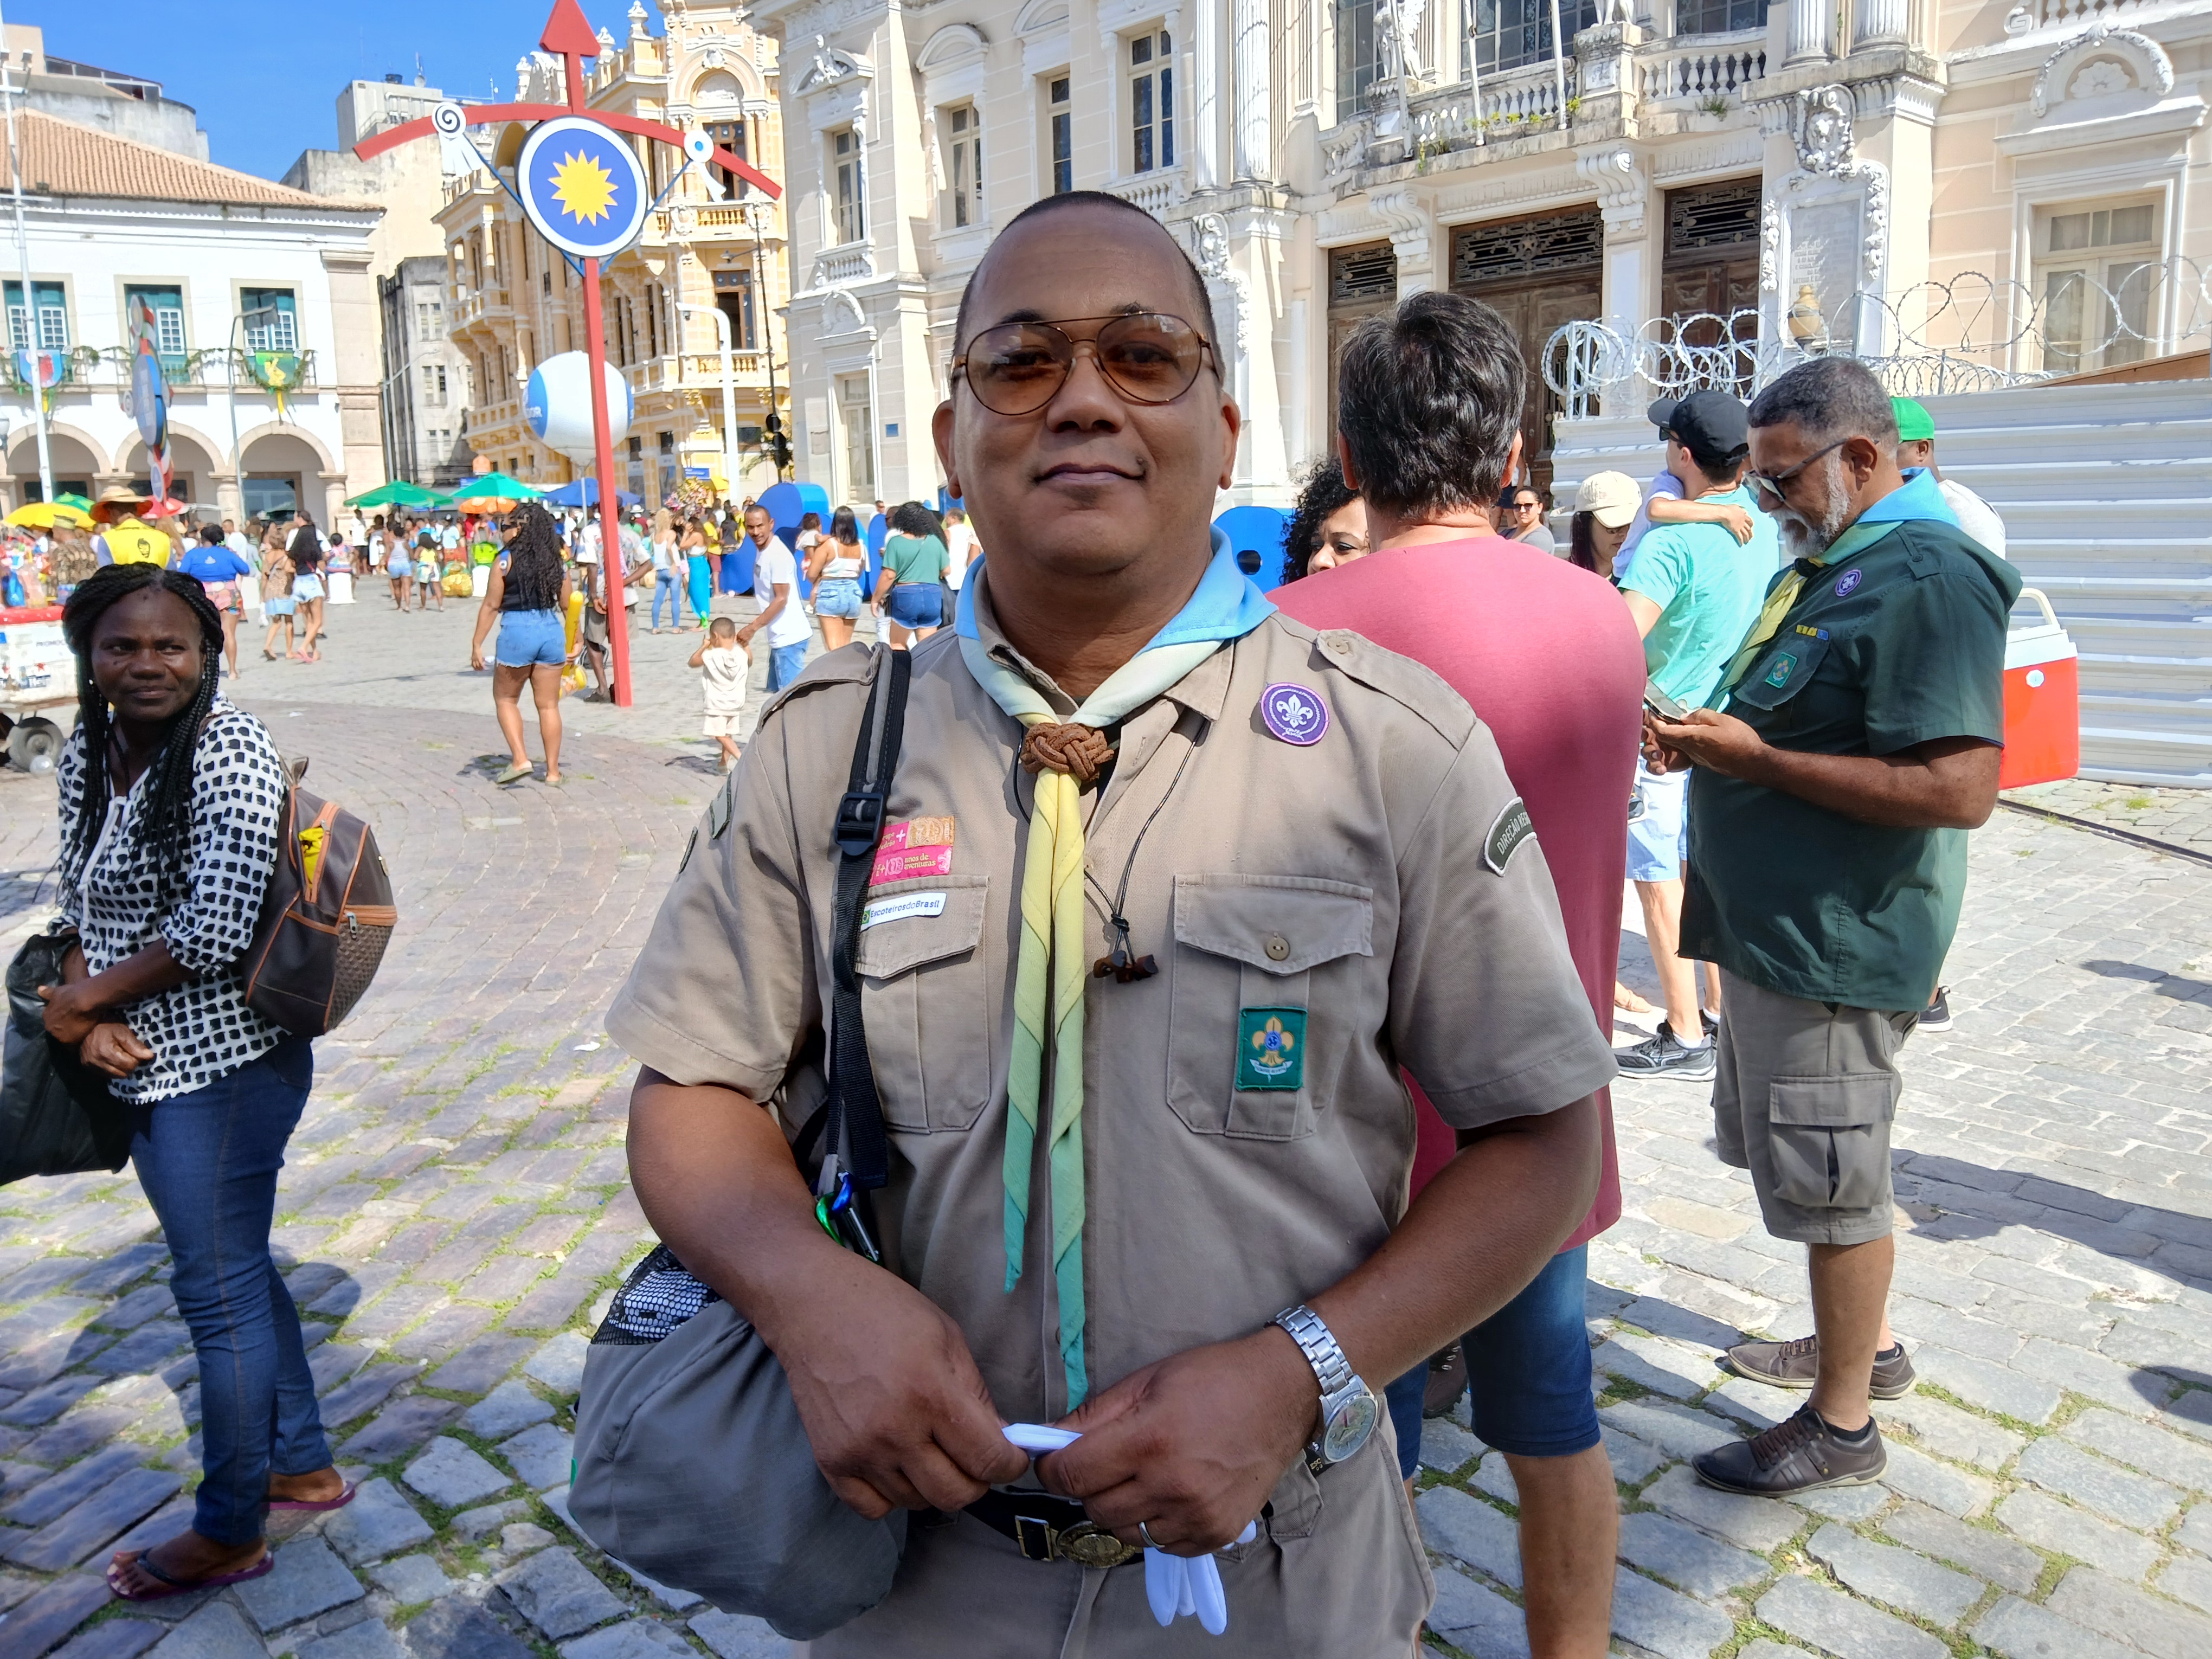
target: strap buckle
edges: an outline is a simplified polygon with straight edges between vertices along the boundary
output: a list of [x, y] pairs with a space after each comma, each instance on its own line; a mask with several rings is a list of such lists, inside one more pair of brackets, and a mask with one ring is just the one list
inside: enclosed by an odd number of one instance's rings
[[842, 855], [849, 860], [866, 857], [874, 849], [879, 839], [887, 797], [884, 792], [848, 791], [839, 803], [833, 839]]

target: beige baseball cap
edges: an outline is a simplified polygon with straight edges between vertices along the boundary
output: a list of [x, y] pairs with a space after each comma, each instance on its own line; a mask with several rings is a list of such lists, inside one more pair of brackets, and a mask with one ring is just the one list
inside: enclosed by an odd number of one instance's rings
[[1583, 480], [1577, 489], [1573, 505], [1574, 512], [1591, 512], [1598, 523], [1611, 530], [1622, 527], [1632, 522], [1641, 505], [1642, 491], [1634, 480], [1625, 473], [1612, 471], [1598, 472]]

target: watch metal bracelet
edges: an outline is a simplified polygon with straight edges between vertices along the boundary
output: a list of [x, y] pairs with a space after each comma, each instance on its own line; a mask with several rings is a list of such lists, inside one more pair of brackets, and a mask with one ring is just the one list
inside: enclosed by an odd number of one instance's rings
[[1319, 1316], [1304, 1304], [1298, 1304], [1276, 1316], [1271, 1322], [1281, 1328], [1296, 1342], [1314, 1370], [1323, 1400], [1339, 1392], [1354, 1379], [1354, 1371], [1331, 1331]]

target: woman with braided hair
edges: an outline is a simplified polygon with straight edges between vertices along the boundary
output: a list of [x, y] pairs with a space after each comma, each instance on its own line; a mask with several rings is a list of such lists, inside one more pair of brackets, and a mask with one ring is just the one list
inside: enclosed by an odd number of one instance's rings
[[563, 782], [558, 762], [562, 730], [559, 705], [562, 672], [570, 658], [565, 625], [572, 586], [552, 519], [543, 507], [530, 501], [515, 507], [502, 522], [507, 547], [494, 562], [472, 639], [470, 665], [477, 672], [483, 670], [483, 646], [496, 619], [500, 633], [495, 652], [494, 689], [495, 716], [510, 750], [511, 763], [494, 781], [505, 787], [528, 777], [532, 772], [525, 747], [520, 696], [526, 682], [532, 692], [545, 757], [547, 785], [558, 787]]
[[199, 1357], [204, 1472], [191, 1528], [146, 1549], [117, 1552], [106, 1576], [117, 1595], [140, 1601], [258, 1577], [271, 1570], [263, 1524], [268, 1508], [333, 1510], [351, 1498], [324, 1437], [298, 1316], [268, 1248], [278, 1170], [313, 1083], [312, 1048], [247, 1007], [238, 964], [252, 941], [276, 852], [289, 779], [263, 723], [216, 696], [223, 620], [195, 578], [149, 563], [103, 567], [77, 587], [64, 609], [64, 629], [78, 662], [80, 722], [60, 756], [61, 922], [76, 933], [59, 986], [44, 987], [46, 1030], [101, 1074], [133, 1121], [131, 1158], [174, 1261], [171, 1288]]

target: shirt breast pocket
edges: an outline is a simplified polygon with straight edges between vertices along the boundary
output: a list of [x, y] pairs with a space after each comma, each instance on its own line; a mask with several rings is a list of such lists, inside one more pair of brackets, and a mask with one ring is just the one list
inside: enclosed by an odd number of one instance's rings
[[972, 1128], [993, 1094], [993, 1024], [1000, 998], [989, 988], [982, 936], [988, 908], [988, 876], [948, 874], [872, 888], [865, 898], [855, 965], [861, 980], [863, 1014], [871, 1065], [887, 1127], [913, 1133]]
[[1167, 1084], [1170, 1106], [1192, 1132], [1267, 1140], [1293, 1140], [1312, 1134], [1322, 1096], [1330, 1086], [1354, 1024], [1357, 998], [1349, 987], [1350, 957], [1371, 957], [1373, 896], [1370, 888], [1321, 878], [1198, 872], [1176, 876]]
[[1832, 645], [1826, 634], [1811, 635], [1786, 631], [1777, 635], [1730, 694], [1730, 700], [1767, 712], [1783, 708], [1815, 678]]

